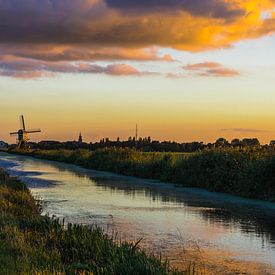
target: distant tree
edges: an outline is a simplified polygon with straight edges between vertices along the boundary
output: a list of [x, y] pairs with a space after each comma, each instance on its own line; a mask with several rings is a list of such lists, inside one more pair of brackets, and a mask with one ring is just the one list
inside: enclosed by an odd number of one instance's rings
[[229, 144], [229, 142], [224, 138], [218, 138], [215, 143], [215, 147], [227, 147]]
[[68, 144], [67, 143], [63, 143], [56, 141], [40, 141], [37, 145], [38, 148], [46, 150], [53, 150], [60, 149], [66, 146], [67, 145], [69, 149], [75, 149], [75, 144], [76, 143], [72, 142]]
[[219, 138], [215, 143], [211, 143], [205, 144], [201, 142], [180, 143], [173, 141], [163, 141], [151, 140], [150, 136], [144, 138], [140, 137], [136, 141], [134, 137], [129, 137], [128, 140], [121, 140], [118, 136], [116, 140], [111, 140], [108, 138], [104, 138], [97, 142], [86, 144], [88, 143], [81, 143], [74, 141], [61, 142], [55, 141], [44, 141], [37, 143], [31, 143], [32, 148], [45, 149], [69, 149], [73, 150], [80, 149], [85, 149], [94, 150], [102, 148], [108, 148], [112, 147], [123, 148], [135, 148], [141, 151], [166, 152], [195, 152], [216, 147], [220, 148], [235, 147], [245, 147], [249, 148], [251, 147], [256, 148], [275, 148], [275, 140], [271, 141], [269, 145], [262, 146], [257, 138], [246, 138], [242, 140], [235, 138], [230, 143], [224, 138]]
[[236, 138], [231, 141], [231, 145], [234, 147], [241, 147], [242, 145], [242, 141], [239, 139]]
[[205, 146], [209, 149], [210, 149], [214, 147], [215, 146], [211, 143], [209, 143]]
[[256, 138], [246, 138], [242, 140], [243, 145], [249, 147], [259, 147], [260, 145], [260, 143], [258, 139]]

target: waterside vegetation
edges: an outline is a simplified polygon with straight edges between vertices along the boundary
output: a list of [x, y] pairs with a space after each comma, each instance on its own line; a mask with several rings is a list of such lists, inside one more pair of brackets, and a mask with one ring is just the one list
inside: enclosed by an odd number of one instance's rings
[[174, 153], [142, 152], [134, 149], [116, 148], [105, 148], [92, 151], [83, 149], [73, 150], [42, 150], [28, 149], [21, 151], [14, 149], [9, 150], [10, 153], [24, 154], [40, 158], [75, 164], [87, 168], [108, 171], [130, 176], [155, 179], [167, 182], [176, 183], [188, 187], [197, 187], [206, 189], [210, 191], [223, 192], [250, 198], [275, 201], [275, 151], [267, 148], [250, 147], [246, 148], [216, 148], [194, 153]]
[[190, 274], [188, 271], [181, 273], [170, 268], [168, 261], [163, 261], [158, 257], [151, 256], [147, 254], [139, 248], [138, 243], [134, 244], [116, 240], [106, 235], [100, 228], [69, 224], [65, 226], [60, 221], [44, 216], [40, 215], [41, 208], [39, 204], [32, 196], [30, 192], [23, 183], [14, 178], [10, 177], [0, 169], [0, 274]]
[[275, 141], [272, 141], [268, 144], [262, 145], [257, 138], [245, 138], [241, 140], [236, 138], [230, 142], [224, 138], [219, 138], [213, 143], [204, 143], [199, 141], [189, 142], [184, 142], [184, 143], [172, 141], [164, 141], [152, 140], [150, 136], [141, 138], [130, 137], [126, 140], [122, 140], [118, 137], [116, 140], [112, 140], [109, 138], [104, 138], [99, 141], [87, 143], [82, 141], [82, 137], [77, 141], [69, 141], [63, 142], [51, 140], [47, 141], [41, 141], [37, 143], [33, 142], [28, 142], [28, 147], [33, 149], [50, 150], [56, 150], [63, 149], [67, 150], [86, 149], [93, 151], [98, 149], [111, 148], [126, 148], [137, 149], [138, 151], [149, 152], [190, 152], [196, 152], [201, 151], [206, 149], [221, 148], [262, 148], [275, 149]]

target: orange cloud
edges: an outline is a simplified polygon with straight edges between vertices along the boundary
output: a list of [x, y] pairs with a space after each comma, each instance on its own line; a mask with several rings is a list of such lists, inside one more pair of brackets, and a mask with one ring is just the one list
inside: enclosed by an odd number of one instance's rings
[[239, 72], [233, 69], [227, 68], [220, 64], [215, 62], [202, 62], [204, 63], [189, 64], [183, 67], [185, 70], [192, 71], [201, 76], [205, 76], [224, 77], [229, 77], [238, 76], [239, 74]]
[[[175, 0], [145, 0], [136, 1], [124, 0], [14, 0], [0, 0], [0, 24], [5, 27], [0, 28], [0, 60], [12, 60], [19, 58], [55, 63], [69, 61], [79, 62], [128, 60], [133, 61], [174, 61], [170, 55], [160, 55], [157, 48], [166, 47], [192, 52], [217, 49], [231, 46], [236, 42], [246, 39], [254, 39], [266, 35], [274, 34], [275, 28], [275, 0]], [[224, 76], [233, 76], [239, 74], [234, 70], [220, 66], [215, 68], [211, 67], [201, 69], [201, 75]]]
[[[99, 47], [113, 48], [118, 47], [127, 48], [132, 47], [141, 48], [153, 46], [173, 47], [178, 49], [194, 51], [212, 49], [229, 46], [233, 43], [245, 39], [249, 39], [273, 33], [275, 29], [274, 14], [275, 2], [271, 0], [206, 0], [202, 1], [196, 0], [189, 1], [185, 0], [159, 1], [133, 1], [89, 0], [55, 0], [51, 1], [45, 0], [26, 0], [23, 5], [22, 0], [9, 1], [5, 0], [0, 0], [0, 22], [5, 28], [0, 28], [0, 43], [19, 44], [43, 44], [68, 45], [76, 47], [81, 44], [90, 47]], [[262, 12], [269, 12], [270, 16], [266, 18], [262, 17]]]
[[220, 68], [221, 66], [221, 64], [214, 62], [202, 62], [204, 63], [189, 64], [184, 67], [185, 69], [190, 70], [194, 70], [209, 69], [213, 69]]
[[145, 72], [141, 72], [133, 67], [129, 65], [123, 64], [115, 64], [107, 66], [106, 70], [106, 74], [107, 73], [111, 75], [122, 76], [138, 76], [151, 74], [153, 73]]
[[100, 66], [100, 65], [81, 62], [76, 63], [64, 62], [45, 62], [33, 60], [25, 59], [18, 60], [6, 61], [0, 61], [0, 75], [5, 76], [20, 78], [32, 78], [47, 77], [51, 77], [59, 73], [72, 73], [95, 74], [105, 74], [115, 76], [142, 76], [158, 74], [154, 72], [140, 71], [133, 67], [129, 65], [123, 64], [113, 64], [105, 66]]
[[92, 47], [86, 47], [79, 45], [55, 45], [22, 45], [19, 47], [16, 45], [0, 45], [0, 59], [4, 59], [13, 57], [27, 58], [45, 61], [50, 61], [54, 62], [59, 61], [112, 61], [117, 60], [140, 61], [161, 61], [172, 62], [174, 61], [170, 54], [161, 55], [157, 47], [152, 47], [144, 49], [142, 48], [122, 48], [116, 47], [112, 48]]

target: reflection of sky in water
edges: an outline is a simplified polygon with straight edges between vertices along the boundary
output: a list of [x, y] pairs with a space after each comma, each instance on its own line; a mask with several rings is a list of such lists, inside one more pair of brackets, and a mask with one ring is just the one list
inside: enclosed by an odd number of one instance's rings
[[142, 237], [146, 245], [152, 249], [161, 249], [166, 252], [173, 247], [179, 246], [194, 240], [201, 247], [206, 248], [211, 247], [221, 249], [228, 249], [243, 259], [254, 260], [271, 264], [275, 266], [275, 204], [243, 199], [225, 195], [219, 195], [199, 190], [182, 188], [153, 181], [120, 176], [102, 172], [91, 171], [71, 165], [33, 159], [20, 156], [0, 154], [0, 166], [4, 167], [13, 175], [17, 176], [27, 183], [36, 197], [43, 199], [44, 213], [62, 218], [69, 222], [89, 224], [98, 224], [108, 230], [117, 229], [120, 237], [135, 240]]

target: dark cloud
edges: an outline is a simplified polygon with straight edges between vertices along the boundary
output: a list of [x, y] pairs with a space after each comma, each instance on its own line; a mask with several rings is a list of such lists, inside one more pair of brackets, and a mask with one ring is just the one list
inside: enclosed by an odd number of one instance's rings
[[[184, 49], [207, 49], [227, 46], [234, 42], [244, 38], [257, 36], [274, 31], [275, 26], [264, 25], [255, 15], [266, 7], [258, 0], [243, 2], [236, 0], [142, 0], [138, 1], [120, 0], [0, 0], [0, 43], [9, 43], [20, 44], [24, 43], [39, 44], [61, 44], [115, 47], [145, 47], [154, 45]], [[128, 15], [130, 10], [135, 12]], [[248, 4], [253, 1], [253, 5]], [[122, 13], [118, 11], [126, 11]]]
[[103, 1], [93, 0], [0, 0], [0, 41], [5, 42], [21, 42], [44, 43], [48, 43], [49, 41], [57, 43], [73, 42], [72, 39], [75, 38], [81, 41], [86, 41], [90, 39], [87, 36], [89, 32], [89, 27], [87, 26], [93, 20], [97, 20], [106, 15], [105, 10], [105, 5]]
[[[275, 7], [275, 0], [249, 0], [245, 1], [233, 0], [147, 0], [133, 1], [127, 0], [0, 0], [0, 66], [2, 75], [25, 75], [62, 72], [77, 72], [84, 73], [83, 68], [77, 68], [76, 64], [80, 62], [127, 60], [152, 61], [172, 61], [171, 56], [163, 56], [147, 49], [153, 47], [168, 47], [181, 50], [194, 51], [210, 50], [223, 47], [227, 47], [240, 40], [259, 37], [263, 35], [275, 33], [275, 20], [272, 14], [266, 20], [260, 16], [262, 11], [272, 11]], [[220, 66], [195, 68], [194, 66], [186, 66], [185, 70], [193, 71], [199, 75], [214, 76], [233, 76], [238, 75], [238, 71]], [[92, 65], [85, 69], [95, 73], [102, 69], [104, 73], [118, 73], [113, 67], [92, 67], [98, 65]], [[181, 77], [181, 74], [168, 74], [167, 77]], [[124, 67], [125, 71], [131, 71], [129, 67]], [[75, 60], [75, 64], [66, 62]], [[37, 64], [32, 63], [39, 60]], [[29, 59], [27, 63], [25, 59]]]
[[123, 11], [130, 11], [135, 13], [140, 12], [146, 13], [157, 12], [176, 12], [185, 11], [193, 15], [198, 16], [204, 16], [218, 18], [230, 19], [241, 16], [245, 14], [244, 10], [234, 6], [230, 2], [226, 2], [222, 0], [158, 0], [140, 0], [136, 1], [130, 0], [105, 0], [109, 7], [117, 8]]

